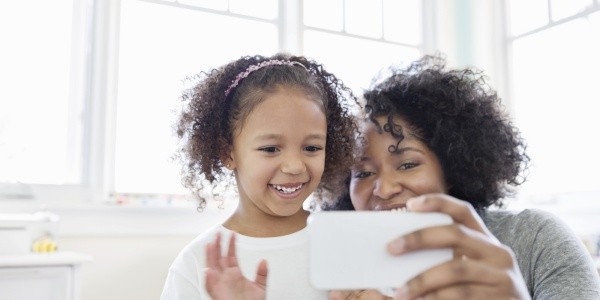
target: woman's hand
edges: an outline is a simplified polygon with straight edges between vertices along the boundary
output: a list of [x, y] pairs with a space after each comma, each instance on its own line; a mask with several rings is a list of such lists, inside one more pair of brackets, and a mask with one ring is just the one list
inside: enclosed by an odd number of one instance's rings
[[453, 224], [422, 229], [403, 236], [393, 241], [388, 244], [388, 252], [394, 255], [398, 255], [421, 249], [453, 248], [454, 259], [432, 268], [411, 279], [403, 286], [396, 289], [395, 299], [531, 299], [512, 250], [498, 241], [489, 231], [472, 206], [467, 202], [442, 194], [429, 194], [410, 199], [407, 203], [408, 210], [414, 212], [441, 212], [449, 215], [455, 220]]
[[254, 299], [261, 300], [265, 299], [267, 276], [268, 273], [266, 261], [261, 261], [258, 266], [256, 274], [256, 278], [254, 282], [250, 281], [243, 276], [238, 265], [235, 249], [235, 234], [231, 233], [227, 254], [227, 256], [222, 256], [221, 251], [221, 234], [218, 232], [214, 243], [210, 243], [206, 245], [206, 260], [205, 287], [212, 299], [218, 300], [223, 299], [227, 300], [232, 299]]

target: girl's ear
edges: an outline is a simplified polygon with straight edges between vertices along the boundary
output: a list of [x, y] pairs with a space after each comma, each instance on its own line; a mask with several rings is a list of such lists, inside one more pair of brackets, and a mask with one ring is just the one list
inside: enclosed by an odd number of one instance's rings
[[236, 167], [235, 164], [232, 159], [227, 159], [229, 160], [224, 160], [223, 163], [226, 168], [232, 171], [235, 170]]
[[232, 171], [235, 170], [236, 166], [235, 161], [231, 152], [232, 151], [226, 151], [228, 152], [224, 153], [221, 159], [222, 164], [228, 169]]

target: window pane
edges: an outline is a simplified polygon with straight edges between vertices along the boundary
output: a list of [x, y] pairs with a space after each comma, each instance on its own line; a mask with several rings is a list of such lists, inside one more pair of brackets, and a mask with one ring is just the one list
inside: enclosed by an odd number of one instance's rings
[[508, 16], [510, 19], [510, 34], [517, 35], [540, 27], [548, 24], [548, 11], [547, 0], [528, 0], [524, 1], [520, 0], [507, 0], [508, 12]]
[[226, 11], [227, 9], [227, 1], [225, 0], [177, 0], [177, 2], [188, 5], [201, 7], [211, 9]]
[[[380, 70], [388, 67], [393, 64], [404, 63], [417, 59], [420, 55], [420, 51], [415, 48], [365, 40], [310, 30], [305, 31], [305, 40], [304, 49], [306, 55], [324, 64], [329, 71], [335, 74], [340, 78], [359, 95], [362, 93], [362, 89], [369, 87], [371, 80]], [[339, 51], [344, 48], [343, 52]]]
[[593, 32], [600, 32], [600, 12], [596, 12], [596, 13], [589, 15], [587, 19], [589, 20], [591, 28], [592, 31], [593, 29]]
[[277, 51], [277, 29], [273, 24], [236, 18], [133, 0], [123, 0], [120, 38], [115, 163], [115, 191], [121, 193], [134, 192], [151, 193], [178, 193], [183, 191], [180, 182], [179, 165], [170, 161], [170, 157], [174, 153], [176, 141], [172, 131], [175, 115], [172, 111], [179, 103], [185, 77], [215, 67], [244, 55], [258, 54], [271, 55]]
[[598, 191], [598, 180], [597, 171], [600, 167], [600, 145], [596, 137], [600, 122], [598, 117], [600, 93], [598, 86], [596, 70], [600, 69], [600, 40], [594, 37], [600, 36], [600, 31], [584, 19], [579, 19], [515, 41], [513, 47], [513, 64], [514, 106], [518, 124], [529, 144], [529, 150], [533, 164], [528, 181], [523, 188], [523, 193], [545, 195], [555, 193], [590, 191]]
[[235, 13], [242, 14], [259, 18], [269, 19], [273, 19], [277, 18], [278, 12], [278, 0], [254, 0], [250, 1], [246, 0], [229, 0], [229, 7], [230, 11]]
[[[0, 181], [14, 181], [39, 184], [72, 184], [81, 182], [81, 102], [75, 89], [71, 90], [77, 83], [71, 85], [70, 78], [78, 65], [72, 65], [72, 48], [75, 40], [72, 35], [73, 9], [73, 1], [30, 1], [0, 1], [0, 36], [2, 43], [0, 50], [0, 165]], [[78, 75], [72, 78], [80, 79]]]
[[422, 0], [385, 0], [383, 3], [384, 38], [387, 40], [413, 45], [419, 45], [422, 41]]
[[381, 1], [363, 0], [346, 0], [345, 13], [345, 20], [346, 30], [348, 33], [360, 35], [373, 38], [382, 38], [382, 5]]
[[559, 20], [563, 18], [568, 17], [583, 11], [590, 6], [593, 5], [593, 0], [551, 0], [551, 11], [553, 20]]
[[316, 0], [304, 0], [304, 13], [303, 11], [304, 19], [304, 24], [307, 26], [337, 31], [343, 31], [343, 0], [330, 0], [326, 1]]

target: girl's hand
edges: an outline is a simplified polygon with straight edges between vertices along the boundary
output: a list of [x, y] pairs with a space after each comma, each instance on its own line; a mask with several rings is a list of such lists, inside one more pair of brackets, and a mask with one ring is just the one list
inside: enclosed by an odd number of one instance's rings
[[232, 233], [229, 243], [227, 256], [221, 256], [221, 234], [217, 233], [215, 242], [206, 245], [206, 260], [205, 287], [212, 299], [218, 300], [223, 299], [227, 300], [232, 299], [254, 299], [261, 300], [265, 299], [267, 276], [268, 273], [266, 261], [261, 261], [258, 266], [256, 274], [256, 278], [254, 282], [250, 281], [243, 276], [238, 265], [235, 249], [235, 234]]
[[453, 248], [454, 259], [430, 269], [411, 279], [403, 286], [396, 289], [395, 299], [531, 299], [512, 250], [498, 241], [489, 231], [472, 206], [467, 202], [442, 194], [429, 194], [410, 199], [407, 203], [408, 210], [414, 212], [441, 212], [450, 215], [455, 222], [450, 225], [427, 228], [410, 233], [388, 243], [388, 252], [394, 255], [398, 255], [421, 249]]
[[332, 300], [387, 300], [392, 298], [386, 296], [376, 290], [356, 290], [352, 291], [346, 290], [341, 291], [329, 291], [329, 299]]

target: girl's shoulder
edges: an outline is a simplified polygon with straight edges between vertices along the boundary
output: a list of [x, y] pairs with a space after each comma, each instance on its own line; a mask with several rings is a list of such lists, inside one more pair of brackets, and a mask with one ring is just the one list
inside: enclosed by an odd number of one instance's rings
[[228, 230], [220, 224], [218, 224], [211, 227], [204, 232], [200, 234], [193, 239], [185, 245], [179, 253], [175, 261], [180, 262], [184, 264], [188, 264], [193, 261], [197, 262], [198, 261], [202, 262], [205, 260], [205, 256], [204, 251], [207, 244], [214, 241], [218, 232], [221, 232], [223, 238], [229, 239], [230, 231]]
[[214, 242], [216, 237], [217, 233], [221, 233], [222, 240], [228, 240], [231, 233], [231, 231], [226, 228], [221, 224], [215, 224], [207, 229], [207, 230], [201, 233], [193, 239], [182, 249], [181, 253], [185, 253], [188, 255], [200, 256], [197, 254], [203, 254], [205, 247], [209, 243]]
[[182, 250], [180, 255], [193, 256], [197, 259], [204, 259], [204, 249], [207, 244], [215, 241], [216, 233], [221, 233], [221, 245], [222, 249], [227, 249], [231, 234], [236, 234], [236, 244], [238, 249], [243, 250], [249, 249], [250, 250], [276, 251], [280, 249], [293, 248], [304, 245], [308, 243], [308, 234], [306, 228], [286, 235], [273, 237], [253, 237], [240, 234], [228, 229], [221, 224], [218, 224], [213, 226], [206, 231], [199, 235], [187, 244]]

